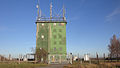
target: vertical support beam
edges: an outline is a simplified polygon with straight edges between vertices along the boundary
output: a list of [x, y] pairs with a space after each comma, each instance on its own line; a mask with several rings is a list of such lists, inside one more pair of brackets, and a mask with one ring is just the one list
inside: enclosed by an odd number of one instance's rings
[[37, 27], [36, 36], [36, 48], [37, 50], [37, 45], [38, 37], [39, 27], [39, 23], [37, 23]]
[[50, 58], [48, 53], [48, 57], [47, 61], [48, 59], [48, 64], [50, 64]]
[[[48, 24], [48, 55], [49, 55], [50, 52], [50, 29], [51, 27], [50, 27], [50, 23]], [[48, 56], [49, 57], [49, 56]], [[48, 58], [49, 59], [49, 58]]]
[[37, 54], [35, 54], [35, 64], [37, 61]]
[[62, 60], [61, 58], [61, 55], [59, 55], [60, 59], [60, 65]]
[[48, 39], [48, 55], [50, 55], [51, 43], [52, 34], [51, 29], [51, 24], [50, 22], [48, 28], [49, 26], [48, 30], [49, 28], [48, 36], [49, 34]]

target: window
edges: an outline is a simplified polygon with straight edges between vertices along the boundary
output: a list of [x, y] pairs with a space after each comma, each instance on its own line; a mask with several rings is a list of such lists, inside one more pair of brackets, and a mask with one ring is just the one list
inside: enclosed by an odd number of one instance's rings
[[59, 23], [59, 26], [64, 26], [64, 23]]
[[44, 26], [44, 23], [42, 23], [42, 26]]
[[61, 26], [61, 23], [59, 23], [59, 26]]
[[64, 26], [64, 23], [61, 23], [62, 26]]
[[62, 29], [59, 29], [59, 32], [62, 32]]
[[57, 36], [55, 34], [54, 36], [55, 40]]
[[62, 43], [62, 41], [59, 41], [60, 46]]
[[54, 44], [55, 45], [58, 43], [55, 41]]
[[42, 40], [44, 37], [44, 35], [41, 35]]
[[63, 36], [59, 34], [60, 35], [58, 35], [60, 39], [61, 37]]
[[56, 47], [54, 47], [54, 51], [56, 51]]
[[55, 26], [56, 26], [56, 23], [52, 24]]
[[61, 51], [62, 49], [60, 46], [59, 50]]
[[56, 29], [54, 29], [53, 32], [56, 32]]

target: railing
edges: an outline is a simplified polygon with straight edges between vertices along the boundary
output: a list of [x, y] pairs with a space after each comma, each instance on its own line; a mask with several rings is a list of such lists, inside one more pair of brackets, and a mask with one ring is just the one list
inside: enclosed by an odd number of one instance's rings
[[63, 17], [56, 17], [48, 18], [44, 18], [38, 17], [37, 22], [66, 22], [65, 18]]

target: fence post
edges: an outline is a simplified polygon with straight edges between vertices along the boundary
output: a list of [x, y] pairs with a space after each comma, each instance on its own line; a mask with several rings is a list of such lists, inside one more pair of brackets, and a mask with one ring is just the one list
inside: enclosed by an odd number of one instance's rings
[[104, 58], [104, 64], [105, 62], [105, 53], [103, 54]]
[[0, 56], [0, 63], [1, 61], [1, 54]]
[[99, 60], [98, 55], [96, 52], [97, 63], [99, 64]]

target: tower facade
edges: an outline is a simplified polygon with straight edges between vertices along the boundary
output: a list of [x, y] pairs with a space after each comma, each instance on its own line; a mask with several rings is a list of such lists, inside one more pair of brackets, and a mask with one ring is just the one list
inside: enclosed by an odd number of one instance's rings
[[[63, 13], [63, 17], [54, 17], [50, 16], [50, 18], [42, 17], [41, 14], [39, 18], [39, 14], [36, 22], [37, 27], [36, 36], [36, 49], [40, 49], [44, 51], [45, 54], [47, 59], [42, 59], [45, 60], [49, 63], [61, 63], [65, 61], [66, 59], [66, 52], [67, 54], [66, 49], [66, 25], [67, 23], [65, 19], [64, 15]], [[51, 14], [52, 10], [50, 10], [50, 15], [53, 15]], [[52, 9], [52, 8], [53, 7], [49, 8]]]

